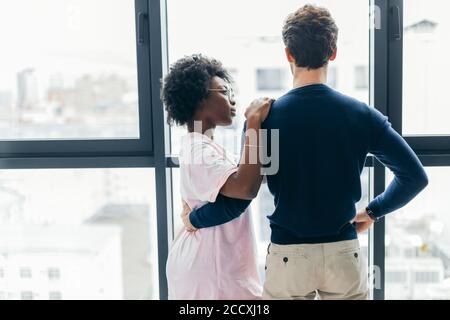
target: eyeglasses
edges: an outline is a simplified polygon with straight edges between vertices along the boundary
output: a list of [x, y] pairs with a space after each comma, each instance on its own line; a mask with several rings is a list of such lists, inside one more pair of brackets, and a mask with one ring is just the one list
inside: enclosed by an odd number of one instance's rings
[[229, 100], [232, 101], [233, 101], [235, 96], [234, 91], [231, 87], [226, 87], [228, 88], [220, 89], [208, 89], [208, 91], [213, 92], [220, 92], [227, 95]]

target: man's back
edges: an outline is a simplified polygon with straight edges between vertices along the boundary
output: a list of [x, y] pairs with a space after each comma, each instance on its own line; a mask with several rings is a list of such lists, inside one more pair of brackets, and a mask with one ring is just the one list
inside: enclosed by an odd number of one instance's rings
[[275, 212], [269, 217], [272, 230], [272, 242], [280, 244], [322, 243], [348, 240], [357, 238], [355, 228], [350, 222], [355, 216], [355, 204], [361, 199], [361, 186], [360, 177], [368, 152], [377, 152], [379, 139], [387, 132], [394, 133], [385, 117], [365, 104], [344, 95], [322, 84], [317, 84], [294, 89], [275, 102], [268, 118], [264, 124], [264, 129], [279, 129], [279, 170], [277, 174], [268, 176], [268, 186], [275, 199]]

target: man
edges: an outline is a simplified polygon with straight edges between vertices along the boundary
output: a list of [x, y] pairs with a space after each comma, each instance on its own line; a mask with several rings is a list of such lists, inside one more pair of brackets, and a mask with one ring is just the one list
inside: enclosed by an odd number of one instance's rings
[[[275, 199], [276, 210], [269, 218], [271, 230], [271, 243], [268, 249], [264, 298], [271, 299], [367, 299], [368, 294], [366, 265], [361, 256], [356, 233], [366, 231], [379, 218], [406, 205], [428, 184], [427, 176], [418, 158], [400, 135], [396, 133], [383, 115], [365, 104], [342, 94], [326, 86], [328, 62], [336, 59], [338, 29], [328, 10], [307, 4], [288, 17], [283, 28], [283, 38], [286, 48], [286, 56], [294, 76], [293, 89], [273, 104], [271, 111], [263, 126], [266, 130], [279, 129], [279, 171], [274, 175], [267, 176], [268, 186]], [[384, 193], [370, 202], [365, 210], [356, 214], [355, 205], [361, 198], [360, 176], [368, 153], [371, 153], [394, 173], [395, 177]], [[216, 201], [194, 211], [185, 218], [185, 223], [191, 230], [223, 224], [238, 216], [247, 202], [232, 199], [221, 196]]]

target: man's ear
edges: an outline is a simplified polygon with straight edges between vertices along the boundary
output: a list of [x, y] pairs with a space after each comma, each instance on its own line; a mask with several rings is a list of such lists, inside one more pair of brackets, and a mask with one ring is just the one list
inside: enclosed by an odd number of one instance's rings
[[332, 61], [334, 61], [336, 59], [337, 55], [337, 48], [335, 48], [333, 52], [333, 55], [331, 56], [329, 60]]
[[286, 47], [285, 50], [286, 56], [289, 63], [295, 63], [295, 59], [291, 52], [289, 48]]

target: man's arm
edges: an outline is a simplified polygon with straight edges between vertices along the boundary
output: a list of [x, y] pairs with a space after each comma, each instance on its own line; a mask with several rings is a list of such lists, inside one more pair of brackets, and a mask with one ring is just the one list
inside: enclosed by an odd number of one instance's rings
[[406, 205], [410, 201], [428, 185], [428, 179], [426, 173], [418, 158], [403, 138], [397, 133], [380, 113], [373, 112], [375, 122], [375, 126], [381, 128], [369, 151], [381, 162], [393, 172], [395, 176], [393, 180], [385, 191], [371, 202], [368, 207], [377, 219]]
[[224, 224], [238, 218], [247, 209], [251, 202], [251, 200], [243, 200], [234, 198], [230, 198], [223, 195], [219, 194], [214, 203], [209, 203], [191, 212], [189, 216], [189, 219], [192, 225], [197, 229], [212, 227]]

